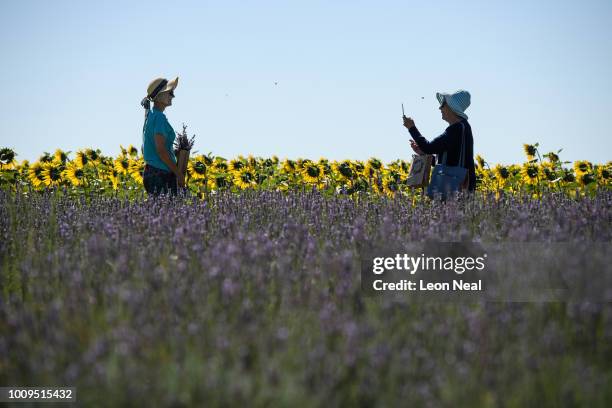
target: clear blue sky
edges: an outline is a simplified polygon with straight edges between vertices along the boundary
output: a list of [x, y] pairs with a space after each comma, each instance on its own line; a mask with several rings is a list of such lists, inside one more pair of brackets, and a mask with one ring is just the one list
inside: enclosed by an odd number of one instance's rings
[[410, 157], [409, 134], [401, 125], [401, 102], [420, 130], [429, 139], [441, 134], [447, 125], [441, 118], [435, 93], [467, 89], [472, 95], [472, 105], [467, 109], [475, 140], [475, 151], [493, 164], [523, 161], [522, 143], [539, 141], [544, 152], [563, 148], [562, 160], [610, 161], [612, 148], [610, 127], [612, 86], [612, 2], [608, 0], [564, 1], [316, 1], [220, 1], [216, 2], [54, 1], [3, 1], [0, 6], [0, 75], [4, 86], [0, 100], [0, 145], [16, 149], [19, 159], [35, 160], [44, 151], [98, 147], [106, 154], [118, 154], [120, 144], [140, 147], [143, 117], [140, 103], [152, 78], [180, 76], [174, 105], [165, 112], [176, 131], [184, 121], [196, 136], [196, 149], [230, 158], [239, 154], [296, 158], [365, 159], [373, 155], [386, 161]]

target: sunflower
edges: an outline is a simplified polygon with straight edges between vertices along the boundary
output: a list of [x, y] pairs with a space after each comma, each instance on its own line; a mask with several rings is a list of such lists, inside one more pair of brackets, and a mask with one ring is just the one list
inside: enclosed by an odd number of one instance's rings
[[45, 152], [39, 157], [38, 161], [42, 163], [48, 163], [53, 161], [53, 157], [50, 153], [46, 152]]
[[214, 158], [209, 155], [201, 155], [206, 166], [211, 166], [214, 162]]
[[30, 167], [28, 171], [28, 177], [30, 181], [34, 187], [38, 187], [43, 184], [44, 184], [43, 173], [42, 175], [43, 169], [43, 164], [45, 163], [37, 162], [30, 166]]
[[371, 179], [376, 177], [378, 173], [379, 172], [372, 167], [371, 167], [366, 164], [366, 165], [363, 171], [362, 175], [368, 179]]
[[290, 174], [295, 172], [297, 167], [297, 165], [295, 161], [289, 159], [285, 159], [287, 160], [284, 160], [282, 166], [282, 170], [286, 173]]
[[582, 174], [588, 173], [592, 172], [593, 168], [592, 164], [588, 161], [584, 160], [580, 161], [575, 161], [573, 167], [576, 174], [578, 176]]
[[535, 157], [537, 150], [536, 145], [524, 144], [523, 147], [523, 149], [526, 155], [528, 160], [530, 161], [535, 159]]
[[360, 161], [354, 161], [352, 164], [354, 171], [359, 174], [363, 174], [365, 167], [364, 163]]
[[392, 179], [395, 183], [399, 184], [401, 182], [402, 178], [405, 178], [405, 173], [403, 173], [400, 169], [392, 168], [394, 169], [389, 169], [385, 172], [384, 177], [384, 178], [388, 178]]
[[555, 153], [554, 152], [550, 152], [544, 155], [549, 161], [551, 163], [558, 163], [560, 160], [559, 156]]
[[234, 172], [238, 172], [243, 168], [246, 166], [244, 162], [244, 161], [239, 158], [237, 158], [230, 161], [229, 166], [230, 171]]
[[597, 166], [596, 172], [598, 180], [599, 180], [604, 183], [610, 182], [612, 178], [612, 166], [608, 165], [600, 165], [602, 166]]
[[542, 162], [540, 166], [540, 170], [546, 180], [550, 181], [554, 181], [558, 178], [554, 166], [555, 165], [551, 162]]
[[575, 181], [576, 179], [574, 174], [572, 170], [570, 169], [563, 169], [562, 177], [562, 181], [567, 183], [571, 183]]
[[126, 155], [122, 154], [121, 153], [114, 161], [113, 166], [114, 168], [117, 172], [119, 174], [127, 175], [129, 171], [130, 162], [131, 158], [130, 160]]
[[0, 168], [4, 167], [11, 168], [14, 164], [15, 160], [14, 160], [16, 155], [14, 151], [12, 149], [8, 148], [4, 148], [0, 149]]
[[483, 157], [478, 154], [475, 158], [477, 165], [480, 169], [484, 169], [486, 163]]
[[132, 145], [129, 145], [127, 149], [127, 152], [130, 157], [135, 158], [138, 156], [138, 149]]
[[213, 171], [217, 173], [224, 173], [228, 171], [228, 165], [226, 160], [222, 158], [218, 157], [217, 157], [214, 162], [212, 166]]
[[247, 162], [250, 167], [254, 169], [258, 167], [259, 164], [259, 160], [251, 155], [249, 155], [247, 159]]
[[246, 167], [244, 167], [234, 173], [234, 182], [240, 189], [245, 189], [256, 186], [256, 176], [255, 172], [251, 169]]
[[577, 179], [580, 185], [585, 186], [596, 181], [594, 175], [591, 173], [581, 173], [577, 175]]
[[366, 179], [362, 176], [358, 176], [354, 182], [353, 185], [353, 190], [356, 191], [365, 191], [368, 189], [369, 185], [368, 180]]
[[276, 164], [273, 159], [269, 158], [266, 159], [262, 161], [262, 165], [265, 169], [273, 171], [276, 166], [277, 162]]
[[90, 148], [89, 148], [85, 150], [85, 153], [90, 161], [93, 162], [97, 162], [100, 158], [100, 154], [99, 150], [94, 150]]
[[144, 161], [141, 157], [141, 159], [129, 159], [129, 168], [128, 172], [137, 183], [143, 184]]
[[188, 164], [188, 173], [192, 179], [197, 180], [201, 180], [206, 178], [207, 172], [207, 165], [203, 156], [199, 155], [190, 160]]
[[80, 167], [74, 162], [69, 162], [63, 172], [63, 177], [68, 180], [74, 186], [78, 186], [82, 185], [85, 179], [85, 175], [84, 170]]
[[227, 187], [231, 187], [232, 183], [232, 179], [230, 178], [225, 174], [217, 174], [207, 179], [207, 183], [208, 187], [213, 190], [227, 188]]
[[60, 166], [56, 163], [52, 162], [48, 162], [43, 164], [43, 169], [41, 173], [43, 182], [46, 186], [55, 186], [59, 185], [62, 181], [62, 170]]
[[539, 168], [536, 164], [528, 163], [524, 163], [521, 169], [521, 174], [524, 182], [528, 184], [534, 185], [538, 183]]
[[383, 185], [383, 190], [385, 194], [392, 197], [393, 196], [399, 191], [399, 183], [394, 177], [389, 174], [385, 176], [384, 175], [382, 183]]
[[363, 173], [366, 178], [370, 179], [376, 177], [381, 170], [382, 170], [383, 166], [381, 161], [375, 158], [370, 158], [367, 162], [365, 166], [364, 171]]
[[499, 164], [497, 164], [494, 168], [493, 170], [495, 175], [498, 179], [503, 181], [507, 180], [510, 176], [511, 175], [510, 170], [506, 167]]
[[76, 154], [74, 162], [81, 168], [85, 167], [90, 161], [85, 151], [79, 150]]
[[23, 160], [21, 163], [16, 166], [16, 169], [22, 177], [27, 177], [30, 168], [30, 164], [28, 160]]
[[323, 170], [324, 176], [329, 176], [333, 173], [333, 169], [328, 159], [323, 158], [319, 158], [318, 164]]
[[109, 166], [104, 173], [105, 177], [110, 181], [114, 190], [118, 190], [119, 185], [120, 181], [120, 171], [119, 173], [115, 167]]
[[53, 156], [53, 159], [56, 163], [61, 164], [65, 164], [68, 159], [68, 153], [70, 152], [65, 152], [60, 149], [56, 149], [56, 150]]
[[323, 168], [317, 164], [313, 163], [312, 160], [304, 163], [302, 171], [302, 175], [305, 181], [309, 183], [315, 184], [320, 182], [324, 174]]
[[336, 172], [340, 174], [341, 177], [347, 180], [349, 180], [353, 178], [354, 174], [353, 167], [352, 169], [351, 163], [349, 160], [345, 160], [340, 163], [337, 163], [335, 167]]

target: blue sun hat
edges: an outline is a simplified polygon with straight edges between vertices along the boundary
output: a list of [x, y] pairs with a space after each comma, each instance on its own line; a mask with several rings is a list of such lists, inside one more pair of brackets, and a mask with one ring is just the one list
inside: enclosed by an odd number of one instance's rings
[[470, 106], [471, 100], [471, 96], [469, 92], [464, 90], [459, 90], [452, 94], [440, 93], [436, 93], [436, 96], [441, 106], [445, 100], [447, 104], [451, 109], [451, 110], [459, 116], [467, 120], [468, 116], [463, 112]]

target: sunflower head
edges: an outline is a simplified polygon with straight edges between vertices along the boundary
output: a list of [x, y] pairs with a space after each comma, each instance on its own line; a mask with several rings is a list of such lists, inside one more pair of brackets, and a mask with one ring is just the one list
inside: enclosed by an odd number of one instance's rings
[[582, 161], [575, 161], [573, 167], [576, 174], [577, 175], [578, 175], [592, 172], [593, 168], [592, 163], [589, 163], [591, 162], [584, 160], [580, 160]]
[[43, 181], [46, 186], [56, 186], [60, 184], [63, 180], [62, 175], [62, 170], [60, 166], [56, 163], [52, 162], [48, 162], [43, 164], [42, 177]]
[[85, 150], [85, 154], [86, 154], [89, 160], [89, 161], [94, 162], [98, 161], [100, 157], [100, 153], [99, 150], [94, 150], [90, 148], [89, 148]]
[[85, 151], [79, 150], [76, 154], [74, 162], [75, 161], [80, 168], [85, 167], [90, 161]]
[[486, 163], [483, 157], [479, 155], [476, 155], [475, 159], [476, 159], [477, 166], [481, 169], [484, 169]]
[[262, 161], [262, 166], [267, 169], [271, 169], [277, 166], [273, 159], [269, 158], [267, 158]]
[[303, 164], [302, 175], [305, 181], [309, 183], [318, 183], [323, 176], [324, 173], [322, 168], [318, 165], [310, 161]]
[[256, 181], [256, 177], [255, 173], [249, 167], [244, 167], [234, 173], [234, 182], [240, 189], [245, 189], [256, 186], [257, 182]]
[[524, 144], [523, 147], [524, 152], [526, 155], [528, 160], [533, 160], [535, 157], [537, 150], [536, 145], [526, 144]]
[[8, 148], [3, 148], [1, 149], [0, 150], [0, 163], [1, 165], [5, 165], [12, 164], [13, 163], [16, 156], [16, 154], [12, 149]]
[[28, 160], [23, 160], [21, 163], [16, 166], [16, 168], [20, 173], [23, 176], [27, 176], [28, 171], [29, 173], [30, 164]]
[[494, 172], [497, 178], [504, 180], [508, 179], [510, 176], [510, 172], [508, 168], [499, 164], [497, 164], [494, 168]]
[[239, 171], [246, 166], [245, 162], [239, 158], [238, 158], [231, 160], [229, 164], [229, 169], [234, 172], [238, 172]]
[[541, 171], [544, 176], [545, 179], [549, 181], [553, 181], [557, 179], [557, 174], [555, 170], [554, 166], [552, 162], [543, 162], [540, 167]]
[[247, 164], [253, 168], [257, 168], [258, 164], [258, 159], [251, 155], [249, 155], [247, 159]]
[[585, 186], [586, 186], [591, 183], [595, 182], [595, 178], [593, 174], [589, 173], [582, 173], [577, 176], [577, 179], [580, 185]]
[[220, 157], [216, 157], [214, 162], [212, 166], [213, 170], [218, 173], [223, 173], [227, 172], [229, 168], [226, 160]]
[[53, 156], [53, 160], [57, 163], [61, 164], [65, 164], [68, 159], [68, 152], [65, 152], [60, 149], [56, 149], [56, 150]]
[[42, 175], [43, 169], [43, 164], [45, 163], [37, 162], [30, 166], [28, 173], [28, 177], [30, 181], [34, 187], [38, 187], [44, 184], [43, 173]]
[[337, 171], [343, 178], [348, 179], [352, 179], [353, 177], [353, 171], [350, 160], [345, 160], [338, 164], [336, 169]]
[[204, 157], [201, 155], [199, 155], [190, 160], [188, 164], [188, 171], [191, 178], [195, 180], [200, 180], [206, 178], [208, 166], [206, 164]]
[[383, 191], [389, 196], [393, 196], [399, 189], [399, 183], [395, 178], [390, 175], [388, 175], [384, 177], [382, 182], [383, 186]]
[[574, 182], [576, 179], [574, 174], [571, 169], [563, 169], [562, 180], [563, 182], [570, 183]]
[[114, 168], [117, 172], [119, 174], [127, 175], [129, 171], [130, 161], [130, 159], [126, 156], [122, 154], [121, 153], [114, 161], [113, 166]]
[[602, 165], [597, 167], [597, 178], [600, 180], [604, 182], [609, 182], [612, 178], [612, 167], [607, 165]]
[[46, 152], [45, 152], [39, 157], [38, 161], [42, 163], [48, 163], [53, 161], [53, 157], [50, 153]]
[[135, 158], [138, 156], [138, 149], [132, 145], [129, 145], [127, 149], [127, 153], [130, 157]]
[[378, 159], [373, 157], [368, 160], [367, 165], [368, 166], [377, 171], [381, 170], [382, 168], [382, 162]]
[[323, 159], [318, 162], [319, 165], [322, 169], [325, 176], [330, 176], [333, 172], [332, 166], [327, 159]]
[[297, 166], [297, 164], [295, 161], [288, 159], [287, 159], [283, 161], [282, 168], [284, 172], [288, 173], [292, 173], [296, 170]]
[[365, 191], [368, 189], [369, 185], [368, 181], [362, 176], [358, 176], [353, 184], [353, 187], [354, 191]]
[[528, 184], [537, 184], [538, 180], [538, 177], [539, 169], [537, 165], [532, 163], [525, 163], [522, 167], [521, 172], [523, 179], [524, 182]]
[[218, 189], [222, 189], [230, 187], [232, 184], [232, 180], [228, 178], [225, 174], [217, 174], [212, 177], [208, 178], [207, 184], [210, 189], [214, 190]]
[[129, 159], [129, 163], [128, 172], [131, 177], [139, 184], [143, 184], [143, 177], [145, 164], [143, 159]]
[[66, 167], [63, 173], [64, 178], [65, 178], [74, 186], [78, 186], [82, 185], [85, 179], [85, 173], [82, 167], [80, 167], [74, 162], [70, 162]]
[[559, 156], [555, 153], [554, 152], [550, 152], [544, 155], [549, 161], [551, 163], [558, 163], [560, 160]]

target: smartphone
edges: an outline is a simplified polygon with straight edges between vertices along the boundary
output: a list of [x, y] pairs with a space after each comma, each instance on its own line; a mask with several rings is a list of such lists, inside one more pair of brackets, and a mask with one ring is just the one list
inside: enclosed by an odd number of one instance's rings
[[401, 104], [402, 106], [402, 115], [405, 116], [403, 103]]

